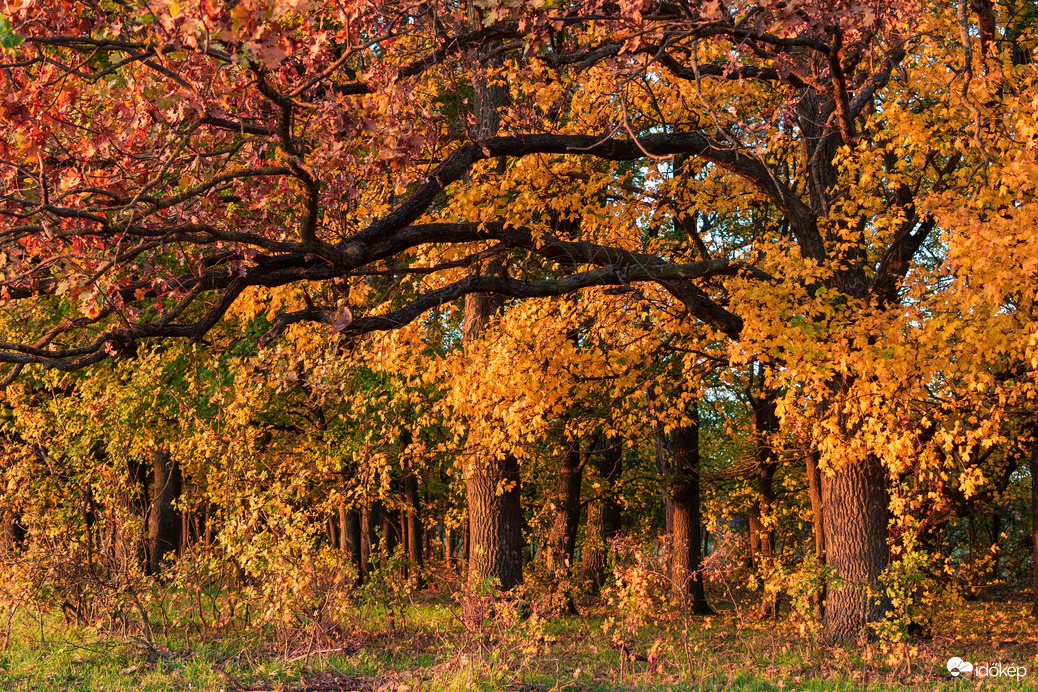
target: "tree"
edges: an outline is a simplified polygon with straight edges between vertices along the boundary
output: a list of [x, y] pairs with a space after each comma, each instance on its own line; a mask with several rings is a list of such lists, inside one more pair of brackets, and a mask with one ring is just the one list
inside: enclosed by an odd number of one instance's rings
[[[711, 336], [729, 341], [733, 361], [771, 364], [790, 398], [815, 411], [827, 558], [837, 575], [825, 608], [828, 640], [851, 638], [886, 611], [869, 597], [887, 563], [888, 466], [869, 425], [888, 416], [853, 409], [868, 392], [897, 393], [895, 371], [876, 356], [902, 347], [899, 333], [939, 322], [923, 306], [944, 273], [991, 269], [964, 244], [978, 222], [994, 227], [1034, 214], [1026, 182], [1035, 158], [1025, 145], [1034, 70], [1014, 63], [1009, 50], [973, 49], [969, 3], [799, 2], [677, 4], [579, 2], [539, 7], [488, 2], [475, 30], [465, 7], [402, 2], [385, 4], [244, 2], [233, 7], [99, 3], [84, 15], [65, 2], [5, 4], [11, 54], [4, 89], [2, 248], [7, 263], [0, 289], [10, 309], [0, 361], [11, 364], [6, 383], [30, 363], [70, 371], [132, 353], [153, 339], [203, 339], [236, 304], [304, 286], [278, 307], [260, 345], [312, 323], [326, 324], [344, 340], [408, 325], [434, 309], [492, 294], [499, 300], [560, 296], [602, 285], [628, 291], [638, 284], [662, 312], [679, 306]], [[494, 110], [501, 127], [486, 128], [479, 84], [507, 86], [512, 103]], [[676, 224], [688, 235], [681, 243], [651, 230]], [[980, 32], [993, 45], [989, 5]], [[385, 290], [371, 291], [372, 274], [386, 278]], [[502, 474], [515, 476], [505, 453]]]

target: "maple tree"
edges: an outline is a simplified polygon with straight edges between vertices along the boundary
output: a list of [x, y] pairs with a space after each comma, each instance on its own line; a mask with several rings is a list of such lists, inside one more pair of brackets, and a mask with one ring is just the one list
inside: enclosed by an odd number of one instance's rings
[[[87, 3], [5, 2], [1, 215], [4, 385], [11, 385], [29, 364], [64, 372], [138, 355], [160, 341], [217, 339], [292, 352], [331, 371], [372, 332], [398, 331], [378, 344], [413, 377], [450, 382], [444, 403], [467, 446], [472, 579], [495, 578], [506, 588], [522, 581], [520, 478], [524, 435], [543, 433], [601, 391], [563, 370], [610, 378], [628, 431], [660, 427], [674, 446], [673, 501], [681, 501], [681, 551], [697, 547], [696, 402], [704, 396], [706, 364], [737, 377], [752, 363], [757, 485], [752, 515], [762, 561], [775, 562], [773, 482], [782, 432], [804, 447], [821, 559], [831, 571], [823, 615], [827, 640], [848, 640], [898, 606], [882, 587], [906, 544], [934, 528], [921, 509], [951, 516], [956, 491], [964, 503], [1023, 457], [1003, 452], [1033, 413], [1035, 356], [1034, 271], [1035, 78], [1030, 3], [816, 0], [681, 3], [621, 2], [427, 4], [400, 2]], [[574, 551], [573, 496], [562, 483], [553, 561], [564, 562]], [[642, 377], [661, 352], [686, 354], [664, 375], [657, 402], [649, 401]], [[695, 551], [674, 564], [682, 595], [696, 587]], [[562, 438], [575, 450], [594, 428], [576, 417]], [[616, 439], [624, 428], [597, 420], [600, 436]]]

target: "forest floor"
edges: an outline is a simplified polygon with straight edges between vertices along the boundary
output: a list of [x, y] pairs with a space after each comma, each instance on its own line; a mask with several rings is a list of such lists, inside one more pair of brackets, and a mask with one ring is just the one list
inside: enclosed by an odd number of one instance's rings
[[[877, 642], [836, 649], [813, 646], [810, 635], [789, 620], [761, 621], [729, 608], [712, 617], [676, 617], [644, 623], [621, 645], [604, 630], [614, 626], [618, 615], [608, 603], [583, 607], [579, 616], [513, 618], [512, 624], [491, 621], [478, 633], [465, 627], [454, 602], [435, 594], [425, 594], [391, 612], [370, 608], [363, 621], [337, 637], [279, 642], [254, 633], [193, 638], [168, 632], [149, 641], [133, 636], [102, 635], [88, 628], [72, 628], [55, 619], [33, 620], [24, 614], [0, 632], [0, 690], [116, 691], [121, 690], [271, 690], [276, 692], [466, 690], [560, 691], [677, 690], [930, 690], [957, 689], [1038, 690], [1038, 626], [1022, 599], [965, 602], [934, 619], [933, 636], [914, 638], [893, 647]], [[945, 664], [954, 655], [975, 663], [973, 676], [951, 678]], [[976, 677], [981, 662], [1000, 663], [1002, 676]]]

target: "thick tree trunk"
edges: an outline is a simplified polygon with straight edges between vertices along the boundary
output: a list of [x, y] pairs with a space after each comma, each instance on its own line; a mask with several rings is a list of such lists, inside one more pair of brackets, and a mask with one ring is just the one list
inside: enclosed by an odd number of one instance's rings
[[623, 442], [615, 438], [608, 441], [606, 448], [593, 455], [593, 463], [601, 481], [600, 496], [589, 504], [582, 547], [581, 580], [591, 593], [598, 593], [604, 583], [605, 567], [609, 540], [615, 537], [621, 529], [621, 508], [615, 494], [615, 484], [622, 472]]
[[513, 455], [507, 454], [503, 459], [489, 458], [471, 465], [465, 478], [469, 509], [469, 544], [468, 569], [470, 582], [477, 583], [495, 579], [503, 590], [509, 590], [522, 582], [522, 543], [519, 463]]
[[675, 429], [672, 434], [673, 456], [673, 479], [671, 485], [673, 516], [671, 580], [675, 594], [690, 601], [692, 611], [698, 614], [709, 614], [713, 612], [706, 598], [702, 570], [702, 546], [700, 497], [698, 407], [694, 403], [689, 412], [693, 423]]
[[870, 456], [864, 460], [850, 462], [831, 475], [826, 473], [822, 479], [822, 499], [825, 510], [825, 533], [828, 564], [834, 569], [836, 578], [828, 590], [823, 623], [823, 641], [831, 644], [852, 640], [866, 633], [868, 625], [883, 619], [888, 600], [881, 595], [870, 595], [870, 589], [883, 594], [879, 578], [888, 561], [887, 535], [888, 519], [888, 502], [884, 469], [877, 458]]
[[149, 572], [154, 575], [160, 575], [164, 554], [177, 551], [180, 544], [181, 519], [173, 504], [181, 495], [181, 478], [179, 466], [166, 448], [156, 448], [152, 455], [152, 490], [148, 524], [149, 534]]
[[1032, 445], [1030, 461], [1031, 487], [1031, 512], [1033, 552], [1033, 567], [1032, 596], [1033, 601], [1032, 614], [1038, 618], [1038, 441]]
[[[476, 583], [495, 579], [505, 591], [522, 582], [522, 516], [520, 500], [520, 477], [518, 460], [510, 454], [500, 455], [497, 450], [484, 448], [479, 430], [480, 421], [476, 421], [470, 431], [469, 445], [472, 454], [465, 470], [469, 523], [466, 546], [469, 581]], [[478, 141], [498, 134], [500, 122], [499, 109], [508, 102], [508, 93], [502, 85], [491, 82], [486, 76], [477, 75], [474, 82], [475, 137]], [[478, 339], [494, 314], [501, 309], [500, 299], [490, 294], [466, 294], [462, 329], [465, 348]], [[471, 23], [477, 28], [483, 27], [480, 13], [471, 3], [468, 8]], [[489, 58], [482, 63], [485, 69], [500, 67], [502, 63], [500, 56]], [[488, 273], [503, 271], [501, 267], [486, 267]], [[486, 44], [479, 51], [490, 52], [495, 46]], [[502, 157], [498, 163], [503, 171], [504, 161]]]
[[[806, 457], [806, 470], [810, 500], [813, 518], [813, 529], [816, 561], [820, 567], [825, 565], [825, 538], [824, 507], [821, 490], [821, 478], [817, 464], [818, 460], [818, 453], [812, 450]], [[815, 616], [820, 622], [824, 615], [825, 588], [823, 584], [821, 591], [813, 597]]]
[[557, 492], [554, 523], [549, 535], [546, 556], [547, 568], [557, 578], [562, 577], [571, 567], [574, 554], [579, 523], [580, 509], [580, 492], [582, 480], [583, 467], [579, 442], [575, 441], [560, 462], [557, 483]]

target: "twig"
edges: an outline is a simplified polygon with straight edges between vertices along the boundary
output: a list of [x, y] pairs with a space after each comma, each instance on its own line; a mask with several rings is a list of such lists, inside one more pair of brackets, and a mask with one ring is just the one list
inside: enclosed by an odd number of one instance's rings
[[230, 682], [236, 690], [252, 692], [269, 692], [272, 688], [265, 683], [251, 686], [243, 683], [228, 673], [221, 667], [215, 665], [211, 667], [213, 671], [219, 674]]

